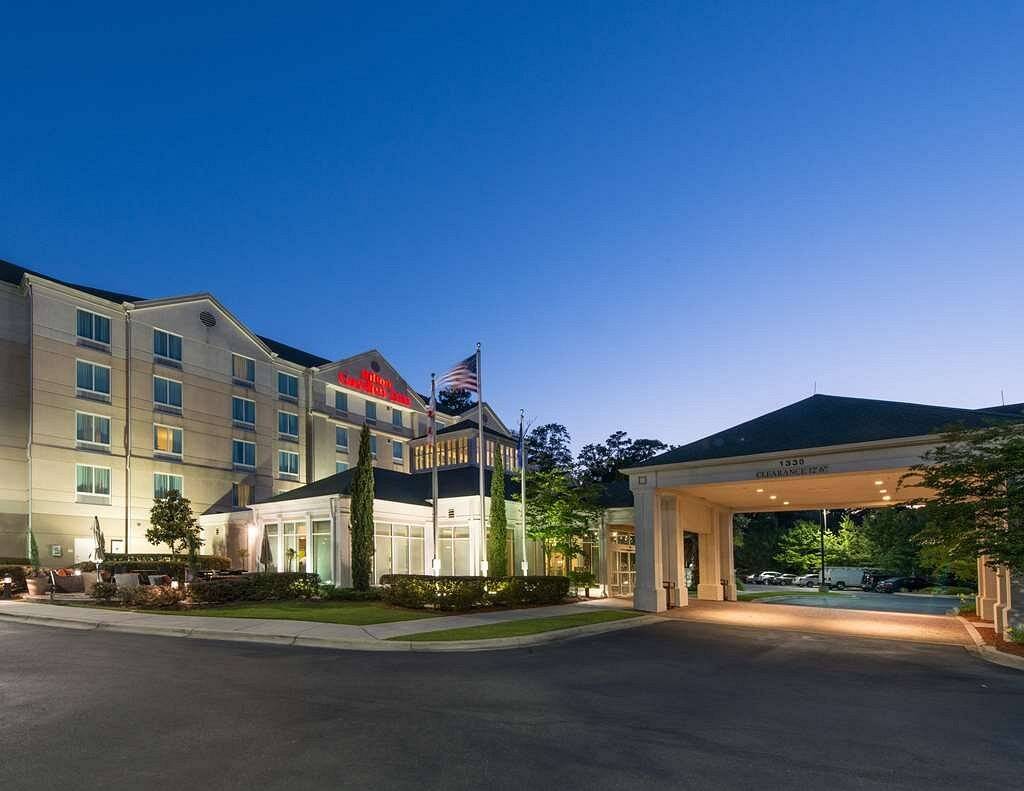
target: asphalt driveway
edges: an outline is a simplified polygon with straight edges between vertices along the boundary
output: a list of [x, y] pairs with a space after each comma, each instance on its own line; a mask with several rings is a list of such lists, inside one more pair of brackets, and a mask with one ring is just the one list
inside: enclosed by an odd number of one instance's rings
[[1019, 744], [1024, 728], [1024, 674], [984, 663], [961, 648], [747, 629], [668, 620], [654, 626], [539, 648], [480, 654], [371, 654], [67, 630], [0, 622], [3, 779], [5, 787], [133, 788], [178, 786], [222, 789], [359, 787], [394, 788], [730, 788], [805, 785], [832, 789], [958, 787], [977, 789], [1016, 787], [1024, 770]]
[[856, 591], [821, 595], [805, 595], [795, 588], [794, 594], [790, 595], [763, 599], [761, 603], [778, 604], [787, 604], [814, 607], [836, 608], [890, 612], [943, 615], [958, 607], [960, 602], [958, 596], [929, 596], [917, 594], [889, 594]]

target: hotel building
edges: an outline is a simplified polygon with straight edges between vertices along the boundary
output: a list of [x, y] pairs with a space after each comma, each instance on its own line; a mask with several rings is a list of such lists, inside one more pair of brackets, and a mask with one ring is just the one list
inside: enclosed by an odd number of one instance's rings
[[[332, 361], [255, 333], [208, 293], [152, 299], [71, 284], [0, 261], [0, 360], [5, 374], [0, 382], [0, 557], [25, 557], [30, 530], [45, 565], [65, 566], [93, 557], [92, 521], [98, 517], [110, 553], [160, 551], [145, 539], [153, 498], [175, 488], [188, 498], [204, 530], [204, 551], [229, 555], [235, 565], [253, 567], [265, 530], [278, 568], [318, 570], [327, 581], [349, 583], [348, 490], [363, 425], [370, 428], [377, 489], [378, 574], [394, 571], [430, 572], [435, 551], [432, 523], [427, 405], [423, 396], [375, 349]], [[476, 573], [483, 548], [478, 479], [478, 428], [475, 405], [461, 414], [437, 413], [441, 523], [436, 542], [442, 572]], [[516, 441], [500, 418], [484, 404], [485, 462], [488, 468], [497, 447], [509, 472], [516, 470]], [[521, 534], [513, 537], [515, 569], [519, 568], [525, 543]], [[539, 570], [539, 550], [531, 544], [528, 558]], [[518, 523], [518, 504], [509, 503], [510, 524]]]

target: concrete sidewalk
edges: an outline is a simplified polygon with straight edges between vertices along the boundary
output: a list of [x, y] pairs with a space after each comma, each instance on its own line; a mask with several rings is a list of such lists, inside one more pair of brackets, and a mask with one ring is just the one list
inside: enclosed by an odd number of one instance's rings
[[468, 641], [430, 642], [393, 641], [388, 639], [434, 631], [587, 612], [597, 608], [626, 609], [621, 601], [605, 599], [556, 606], [466, 614], [362, 626], [291, 620], [150, 614], [109, 608], [68, 606], [16, 601], [0, 601], [0, 617], [31, 624], [76, 629], [145, 634], [202, 639], [238, 641], [355, 650], [390, 651], [460, 651], [493, 650], [533, 645], [623, 629], [661, 621], [657, 616], [645, 616], [559, 630], [527, 636]]

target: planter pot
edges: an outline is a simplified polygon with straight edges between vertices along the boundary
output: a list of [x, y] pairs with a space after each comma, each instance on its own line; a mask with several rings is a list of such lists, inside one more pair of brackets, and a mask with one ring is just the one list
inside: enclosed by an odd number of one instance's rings
[[26, 584], [28, 589], [28, 593], [33, 596], [44, 595], [48, 593], [50, 589], [50, 580], [46, 577], [30, 577], [26, 579]]
[[98, 581], [98, 572], [84, 572], [80, 575], [83, 582], [83, 589], [85, 594], [90, 596], [93, 594], [94, 588]]

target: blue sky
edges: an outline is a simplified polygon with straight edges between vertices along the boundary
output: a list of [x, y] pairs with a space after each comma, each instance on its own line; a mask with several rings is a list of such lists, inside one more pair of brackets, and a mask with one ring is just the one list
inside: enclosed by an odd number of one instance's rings
[[152, 296], [210, 290], [257, 331], [334, 359], [376, 346], [416, 385], [484, 342], [485, 395], [511, 423], [524, 406], [533, 422], [563, 421], [579, 446], [615, 431], [684, 442], [818, 392], [965, 406], [1024, 400], [1021, 301], [1024, 287], [1024, 6], [1014, 3], [572, 3], [560, 4], [267, 4], [207, 5], [83, 4], [8, 8], [0, 34], [0, 257], [60, 277]]

